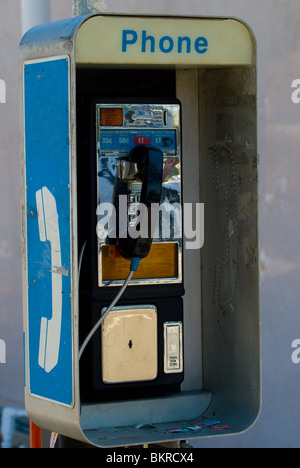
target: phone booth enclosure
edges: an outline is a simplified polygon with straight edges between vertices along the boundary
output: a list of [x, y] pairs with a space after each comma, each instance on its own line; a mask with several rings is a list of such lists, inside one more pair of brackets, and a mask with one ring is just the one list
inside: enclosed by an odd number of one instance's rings
[[[171, 431], [184, 421], [190, 426], [212, 419], [229, 428], [217, 435], [240, 433], [252, 426], [258, 416], [260, 407], [260, 331], [258, 281], [257, 177], [256, 78], [256, 52], [253, 34], [245, 24], [236, 19], [107, 15], [96, 15], [69, 19], [33, 28], [23, 37], [20, 48], [21, 128], [22, 169], [25, 389], [26, 408], [31, 419], [41, 427], [98, 447], [108, 447], [180, 441], [184, 435]], [[117, 353], [117, 360], [111, 360], [120, 331], [106, 337], [99, 331], [79, 362], [78, 355], [81, 343], [102, 308], [109, 304], [117, 287], [99, 287], [99, 269], [102, 274], [95, 237], [97, 201], [97, 158], [92, 156], [96, 143], [96, 129], [88, 110], [92, 102], [157, 104], [180, 103], [181, 199], [182, 207], [204, 202], [204, 245], [194, 249], [190, 231], [182, 225], [182, 255], [175, 270], [177, 281], [154, 282], [140, 281], [131, 286], [110, 319], [124, 321], [127, 344], [123, 376], [114, 366], [122, 364], [122, 352]], [[163, 347], [167, 325], [170, 321], [177, 325], [176, 332], [183, 347], [180, 373], [166, 374]], [[131, 369], [133, 361], [130, 352], [140, 335], [151, 349], [146, 360], [137, 359], [137, 369]], [[204, 428], [200, 432], [189, 432], [188, 439], [216, 435], [210, 428]], [[146, 432], [134, 427], [141, 422], [154, 424], [155, 428]], [[102, 427], [116, 427], [117, 431], [98, 437]], [[90, 239], [82, 256], [82, 245]], [[178, 36], [178, 28], [186, 33]], [[111, 350], [105, 357], [103, 349]]]

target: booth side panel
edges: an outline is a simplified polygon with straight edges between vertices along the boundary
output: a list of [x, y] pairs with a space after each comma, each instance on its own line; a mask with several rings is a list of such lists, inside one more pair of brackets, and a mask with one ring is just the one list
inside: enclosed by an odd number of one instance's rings
[[230, 422], [231, 429], [236, 432], [245, 431], [255, 422], [260, 410], [261, 394], [259, 284], [258, 219], [258, 201], [257, 182], [258, 176], [256, 102], [256, 72], [254, 68], [230, 68], [219, 70], [206, 70], [200, 73], [201, 115], [202, 186], [201, 186], [202, 198], [205, 204], [205, 240], [202, 252], [203, 349], [203, 363], [204, 387], [214, 394], [208, 417], [213, 416]]
[[69, 96], [69, 57], [64, 56], [26, 62], [24, 69], [25, 133], [27, 250], [28, 280], [27, 340], [29, 352], [29, 385], [31, 394], [66, 405], [73, 405], [72, 336], [71, 289], [70, 201], [69, 124], [70, 101]]

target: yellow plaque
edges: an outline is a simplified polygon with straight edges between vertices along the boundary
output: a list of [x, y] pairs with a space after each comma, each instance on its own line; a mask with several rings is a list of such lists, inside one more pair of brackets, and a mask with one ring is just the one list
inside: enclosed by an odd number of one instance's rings
[[253, 61], [253, 37], [248, 27], [240, 21], [235, 19], [169, 17], [133, 16], [120, 16], [98, 15], [87, 19], [80, 27], [77, 33], [76, 44], [76, 60], [77, 64], [93, 66], [99, 64], [106, 66], [119, 64], [136, 65], [174, 65], [178, 67], [195, 66], [206, 66], [210, 65], [219, 66], [251, 65]]
[[153, 306], [134, 306], [130, 307], [117, 307], [113, 309], [105, 319], [102, 325], [102, 350], [101, 354], [102, 358], [102, 381], [108, 384], [127, 382], [149, 381], [153, 380], [157, 377], [158, 369], [157, 326], [157, 309]]
[[[140, 262], [139, 267], [133, 277], [135, 279], [176, 278], [178, 275], [178, 244], [174, 242], [175, 243], [153, 243], [149, 255]], [[130, 268], [130, 261], [121, 256], [117, 248], [114, 246], [103, 245], [101, 248], [102, 258], [102, 272], [99, 272], [102, 277], [102, 281], [124, 280], [127, 278]]]

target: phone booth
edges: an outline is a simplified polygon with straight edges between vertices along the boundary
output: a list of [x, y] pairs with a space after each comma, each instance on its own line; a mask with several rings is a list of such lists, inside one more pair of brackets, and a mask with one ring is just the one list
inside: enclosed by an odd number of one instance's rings
[[181, 440], [243, 432], [254, 424], [260, 409], [260, 343], [257, 207], [256, 50], [252, 31], [242, 21], [230, 18], [132, 16], [107, 14], [77, 17], [36, 27], [26, 33], [20, 44], [22, 170], [25, 399], [29, 417], [40, 427], [97, 447], [112, 447], [177, 442]]

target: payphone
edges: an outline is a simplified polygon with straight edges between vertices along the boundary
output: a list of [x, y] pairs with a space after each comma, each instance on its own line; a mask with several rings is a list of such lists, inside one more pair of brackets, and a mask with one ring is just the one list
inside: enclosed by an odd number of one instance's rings
[[[85, 283], [89, 291], [82, 294], [84, 306], [90, 312], [85, 314], [84, 331], [93, 330], [82, 343], [80, 355], [83, 376], [82, 393], [88, 400], [101, 397], [114, 398], [122, 391], [122, 396], [135, 397], [139, 395], [179, 391], [183, 376], [183, 309], [182, 296], [184, 292], [182, 277], [182, 185], [181, 180], [182, 168], [180, 123], [181, 117], [179, 101], [149, 102], [141, 99], [135, 102], [100, 102], [96, 100], [79, 110], [82, 119], [89, 119], [89, 128], [95, 132], [94, 139], [79, 137], [87, 143], [82, 145], [79, 154], [90, 154], [90, 173], [94, 171], [96, 182], [91, 188], [89, 181], [79, 183], [79, 197], [82, 187], [97, 204], [96, 212], [90, 221], [89, 241], [91, 245], [83, 255], [82, 270], [94, 270], [93, 275], [98, 281], [91, 287]], [[126, 289], [113, 308], [109, 308], [109, 299], [113, 300], [132, 267], [132, 262], [139, 262]], [[79, 228], [84, 239], [84, 228]]]
[[[36, 27], [26, 33], [20, 45], [22, 183], [22, 208], [25, 383], [25, 404], [30, 418], [40, 427], [98, 447], [112, 447], [171, 442], [221, 434], [201, 424], [201, 431], [191, 430], [206, 420], [218, 420], [227, 427], [226, 434], [243, 432], [255, 423], [260, 407], [260, 369], [257, 205], [256, 51], [253, 33], [242, 21], [230, 18], [136, 16], [104, 14], [78, 17]], [[195, 205], [205, 204], [204, 245], [192, 248], [193, 219], [187, 219]], [[177, 432], [185, 421], [188, 434]], [[141, 423], [152, 425], [145, 431], [138, 429]], [[100, 430], [108, 427], [117, 429], [109, 432]]]

